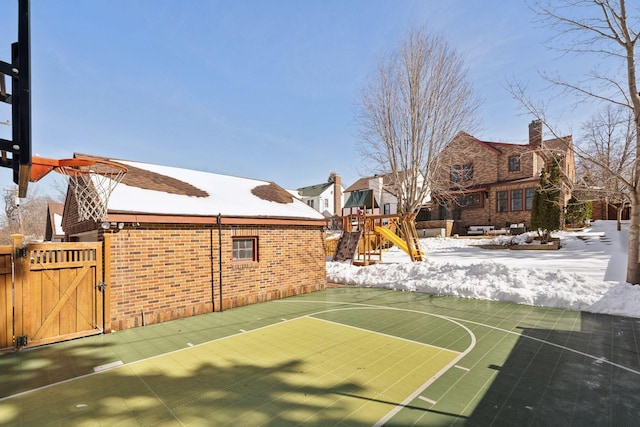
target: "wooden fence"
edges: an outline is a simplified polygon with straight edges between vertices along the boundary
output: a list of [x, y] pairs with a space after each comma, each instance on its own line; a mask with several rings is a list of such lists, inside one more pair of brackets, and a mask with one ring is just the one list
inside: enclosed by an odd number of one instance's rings
[[104, 330], [106, 301], [103, 271], [103, 247], [102, 242], [22, 244], [22, 236], [15, 236], [13, 247], [0, 247], [0, 305], [5, 308], [0, 323], [0, 349], [9, 350], [16, 348], [35, 346], [100, 333]]

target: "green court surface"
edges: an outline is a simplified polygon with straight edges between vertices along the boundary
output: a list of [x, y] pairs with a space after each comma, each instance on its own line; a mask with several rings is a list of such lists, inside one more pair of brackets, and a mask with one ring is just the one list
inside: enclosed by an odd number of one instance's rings
[[276, 301], [32, 349], [0, 357], [0, 425], [175, 426], [233, 425], [252, 426], [325, 425], [330, 426], [405, 425], [635, 425], [640, 417], [640, 397], [637, 392], [640, 379], [640, 320], [495, 302], [458, 299], [376, 289], [343, 287]]

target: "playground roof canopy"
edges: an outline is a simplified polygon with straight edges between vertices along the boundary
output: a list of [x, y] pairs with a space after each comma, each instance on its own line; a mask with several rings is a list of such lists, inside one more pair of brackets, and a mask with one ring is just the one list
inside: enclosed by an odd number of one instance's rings
[[345, 203], [344, 208], [360, 207], [367, 208], [379, 208], [378, 204], [373, 195], [373, 190], [361, 190], [351, 192], [349, 198]]

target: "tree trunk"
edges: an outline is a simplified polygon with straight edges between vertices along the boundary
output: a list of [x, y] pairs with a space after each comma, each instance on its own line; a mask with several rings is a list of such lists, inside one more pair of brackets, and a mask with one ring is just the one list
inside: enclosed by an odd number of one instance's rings
[[639, 204], [640, 198], [640, 188], [636, 188], [635, 192], [632, 196], [631, 204], [630, 225], [630, 229], [628, 251], [627, 274], [626, 280], [628, 283], [636, 285], [640, 283], [640, 235], [640, 208]]
[[624, 205], [625, 207], [624, 201], [621, 206], [617, 211], [617, 222], [616, 227], [617, 225], [617, 231], [621, 231], [621, 229], [622, 215], [624, 211]]

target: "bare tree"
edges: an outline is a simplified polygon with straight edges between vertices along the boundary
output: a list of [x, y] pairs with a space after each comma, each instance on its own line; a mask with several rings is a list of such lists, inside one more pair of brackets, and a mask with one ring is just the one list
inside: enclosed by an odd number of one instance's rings
[[433, 178], [438, 169], [439, 154], [461, 129], [473, 129], [477, 128], [476, 111], [480, 103], [467, 77], [467, 69], [462, 58], [442, 37], [429, 34], [423, 29], [412, 29], [396, 50], [389, 53], [381, 59], [360, 96], [357, 120], [360, 126], [359, 151], [380, 173], [390, 174], [401, 211], [407, 213], [414, 213], [418, 211], [432, 188]]
[[52, 200], [46, 196], [40, 196], [36, 190], [31, 188], [28, 197], [23, 199], [17, 199], [17, 187], [5, 189], [4, 200], [5, 203], [4, 218], [1, 218], [0, 239], [0, 244], [11, 244], [12, 240], [11, 235], [19, 233], [25, 235], [25, 241], [38, 241], [43, 239], [45, 232], [46, 216], [48, 204]]
[[618, 230], [621, 230], [621, 220], [624, 207], [630, 203], [629, 187], [622, 184], [623, 181], [631, 182], [632, 167], [635, 161], [635, 126], [633, 117], [630, 110], [609, 103], [582, 125], [582, 137], [577, 148], [583, 153], [590, 153], [586, 158], [579, 157], [578, 169], [585, 187], [584, 191], [605, 202], [608, 207], [609, 203], [618, 210], [616, 215]]
[[[634, 147], [635, 159], [631, 168], [631, 175], [626, 177], [620, 176], [620, 183], [628, 189], [631, 205], [631, 221], [626, 281], [633, 284], [640, 284], [640, 164], [637, 160], [640, 149], [640, 97], [638, 90], [636, 71], [636, 47], [640, 33], [640, 8], [633, 4], [630, 11], [625, 0], [543, 0], [535, 2], [530, 6], [542, 24], [551, 29], [550, 47], [571, 54], [593, 56], [596, 64], [600, 64], [604, 60], [619, 65], [618, 69], [604, 70], [596, 66], [581, 81], [571, 82], [559, 76], [543, 73], [542, 77], [556, 87], [579, 96], [581, 101], [588, 100], [614, 104], [629, 109], [634, 120], [635, 136]], [[510, 83], [510, 89], [513, 95], [522, 102], [526, 109], [542, 120], [553, 134], [557, 135], [544, 113], [545, 106], [535, 102], [528, 96], [526, 87], [519, 83]], [[576, 155], [606, 169], [607, 165], [594, 157], [576, 150]]]

